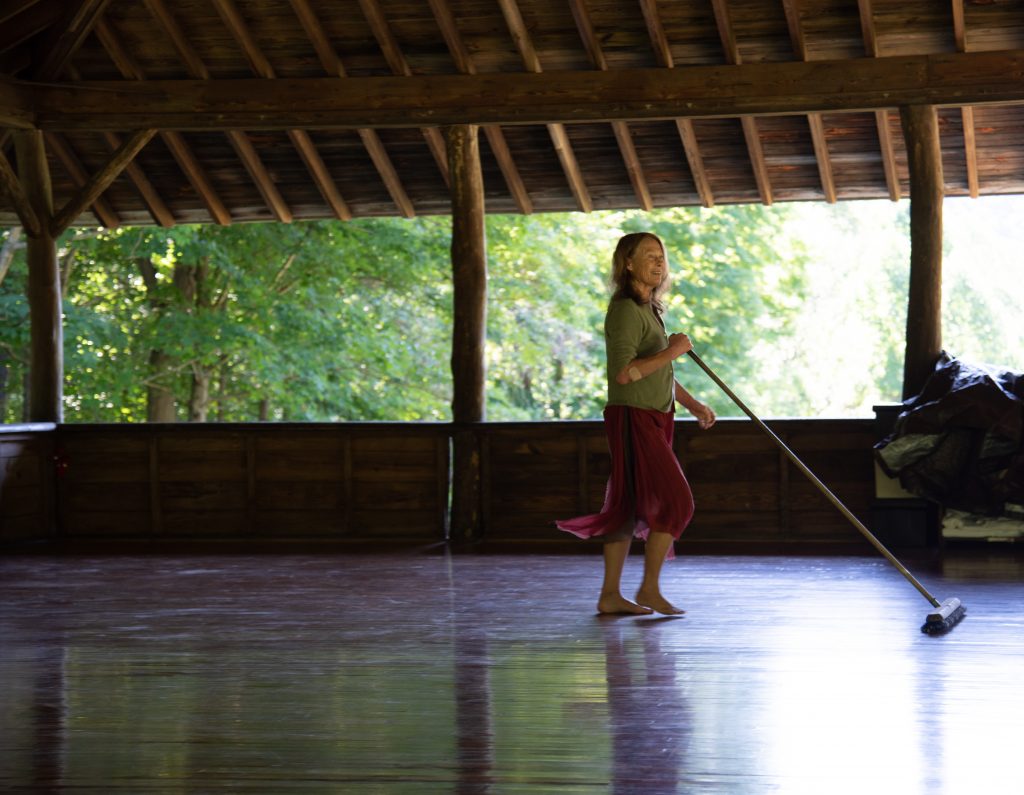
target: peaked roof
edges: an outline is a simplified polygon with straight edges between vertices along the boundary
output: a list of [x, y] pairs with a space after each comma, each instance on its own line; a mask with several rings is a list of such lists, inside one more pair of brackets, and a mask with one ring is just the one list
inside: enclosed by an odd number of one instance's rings
[[[0, 11], [0, 151], [14, 164], [11, 129], [36, 127], [44, 131], [56, 207], [61, 209], [119, 151], [143, 145], [133, 162], [76, 221], [80, 224], [162, 224], [437, 214], [450, 212], [442, 125], [479, 122], [487, 211], [533, 212], [737, 203], [905, 197], [909, 189], [898, 105], [912, 103], [938, 104], [947, 195], [1024, 193], [1024, 0], [529, 0], [6, 0]], [[0, 195], [0, 226], [18, 223], [10, 199]]]

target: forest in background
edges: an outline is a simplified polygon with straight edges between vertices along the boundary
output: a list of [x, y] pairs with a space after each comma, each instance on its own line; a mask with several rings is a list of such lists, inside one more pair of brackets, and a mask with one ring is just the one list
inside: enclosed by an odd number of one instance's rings
[[[450, 219], [436, 217], [280, 224], [71, 230], [58, 241], [65, 319], [65, 416], [67, 422], [220, 421], [442, 421], [450, 419]], [[874, 403], [899, 401], [909, 252], [906, 204], [863, 203], [755, 206], [487, 217], [488, 265], [487, 420], [590, 419], [600, 417], [605, 393], [603, 326], [611, 251], [621, 233], [650, 229], [666, 241], [673, 281], [667, 312], [669, 329], [689, 332], [700, 355], [755, 411], [765, 416], [868, 416]], [[1017, 299], [975, 259], [963, 267], [955, 253], [983, 249], [985, 229], [1010, 234], [1012, 210], [993, 204], [984, 231], [971, 221], [947, 233], [945, 331], [950, 352], [1013, 367], [1003, 353], [1021, 350]], [[29, 339], [23, 243], [17, 228], [0, 231], [0, 421], [22, 422]], [[725, 417], [740, 414], [692, 363], [680, 360], [676, 377]]]

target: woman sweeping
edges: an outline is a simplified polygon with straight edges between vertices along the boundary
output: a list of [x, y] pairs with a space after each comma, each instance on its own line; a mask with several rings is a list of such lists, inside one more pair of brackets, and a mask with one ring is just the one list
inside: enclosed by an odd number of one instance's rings
[[[667, 334], [662, 317], [664, 309], [662, 299], [668, 288], [668, 266], [664, 245], [656, 235], [644, 232], [625, 235], [618, 243], [613, 258], [613, 293], [605, 319], [608, 391], [604, 420], [612, 461], [605, 501], [600, 513], [557, 522], [559, 528], [583, 538], [600, 537], [604, 542], [604, 577], [597, 608], [600, 613], [648, 614], [654, 612], [671, 615], [684, 613], [661, 594], [659, 581], [662, 564], [693, 515], [694, 505], [691, 491], [672, 448], [675, 400], [681, 403], [706, 430], [716, 422], [713, 410], [693, 397], [674, 379], [672, 362], [693, 348], [686, 334]], [[621, 594], [621, 576], [634, 534], [646, 541], [643, 579], [633, 602]]]

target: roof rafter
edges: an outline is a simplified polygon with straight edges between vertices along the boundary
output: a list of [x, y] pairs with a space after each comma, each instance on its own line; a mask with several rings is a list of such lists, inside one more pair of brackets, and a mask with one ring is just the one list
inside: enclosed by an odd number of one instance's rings
[[[380, 5], [378, 0], [359, 0], [360, 5], [375, 37], [393, 73], [398, 76], [412, 77], [413, 73], [403, 54]], [[436, 127], [423, 127], [422, 132], [446, 185], [450, 187], [447, 152], [447, 147], [443, 136]]]
[[[704, 207], [714, 207], [714, 196], [700, 151], [699, 144], [692, 120], [687, 118], [676, 118], [676, 124], [696, 190]], [[658, 65], [668, 69], [674, 68], [674, 60], [655, 0], [641, 0], [641, 8]]]
[[[961, 111], [966, 167], [969, 195], [973, 198], [978, 198], [980, 194], [980, 186], [978, 170], [974, 115], [973, 107], [963, 106]], [[952, 11], [954, 30], [954, 39], [958, 52], [967, 52], [967, 39], [965, 17], [963, 0], [952, 0]]]
[[[308, 133], [304, 130], [296, 129], [288, 129], [287, 135], [300, 156], [318, 189], [332, 211], [339, 220], [351, 220], [352, 213], [341, 194]], [[212, 0], [214, 6], [248, 59], [254, 73], [263, 78], [272, 80], [276, 78], [275, 70], [262, 52], [232, 0]]]
[[[373, 129], [364, 127], [356, 130], [389, 195], [402, 216], [408, 218], [414, 217], [415, 211], [392, 162], [378, 134]], [[289, 0], [319, 58], [326, 73], [344, 79], [347, 75], [341, 61], [324, 32], [314, 12], [306, 0]]]
[[[142, 169], [135, 161], [126, 164], [123, 170], [135, 187], [149, 215], [156, 224], [165, 227], [171, 227], [175, 225], [174, 217], [160, 195]], [[110, 131], [102, 131], [102, 136], [112, 152], [116, 152], [121, 148], [123, 141], [119, 135]], [[73, 80], [80, 80], [80, 74], [72, 63], [65, 68]], [[102, 39], [104, 34], [101, 29], [108, 27], [101, 18], [96, 25], [97, 38]], [[109, 29], [105, 35], [110, 35]]]
[[[173, 131], [163, 131], [159, 134], [162, 141], [171, 153], [215, 222], [221, 225], [229, 225], [232, 219], [229, 212], [210, 181], [207, 175], [181, 134]], [[145, 75], [136, 61], [127, 53], [113, 29], [105, 20], [99, 20], [95, 32], [102, 46], [123, 76], [128, 79], [141, 81], [145, 79]], [[132, 170], [128, 170], [129, 176], [133, 176]]]
[[[48, 148], [56, 154], [80, 192], [90, 182], [86, 171], [77, 156], [63, 137], [56, 133], [45, 133], [45, 142]], [[102, 195], [97, 195], [91, 202], [93, 211], [98, 221], [104, 226], [111, 229], [121, 227], [121, 219]]]
[[137, 131], [128, 139], [122, 142], [101, 169], [96, 172], [81, 185], [79, 192], [68, 200], [62, 209], [56, 212], [50, 224], [50, 232], [55, 237], [62, 233], [85, 208], [94, 203], [98, 198], [130, 163], [141, 150], [156, 134], [156, 129]]
[[45, 53], [43, 62], [35, 71], [35, 78], [43, 81], [57, 78], [86, 38], [102, 15], [110, 0], [79, 0], [67, 6], [64, 18], [55, 28], [44, 49]]
[[[628, 175], [639, 204], [644, 210], [649, 211], [653, 209], [651, 194], [639, 160], [628, 124], [623, 121], [612, 121], [612, 126]], [[570, 0], [570, 7], [585, 48], [592, 63], [598, 70], [605, 71], [609, 68], [597, 37], [587, 8], [584, 0]]]
[[[901, 191], [895, 159], [895, 153], [888, 111], [879, 109], [875, 111], [876, 127], [878, 132], [880, 149], [885, 176], [890, 199], [897, 202], [900, 198]], [[879, 58], [879, 49], [873, 16], [871, 0], [858, 0], [858, 5], [865, 48], [867, 55], [872, 58]]]
[[7, 157], [0, 149], [0, 196], [7, 195], [10, 199], [25, 231], [31, 237], [38, 237], [43, 229], [38, 215]]
[[[823, 192], [828, 203], [835, 203], [837, 199], [836, 191], [822, 115], [817, 113], [808, 114], [808, 122]], [[783, 5], [794, 50], [802, 62], [808, 60], [807, 48], [800, 17], [799, 0], [783, 0]]]
[[[483, 130], [501, 171], [507, 186], [520, 212], [524, 214], [533, 213], [533, 205], [512, 155], [500, 126], [494, 125], [484, 125]], [[470, 54], [466, 48], [457, 27], [447, 0], [429, 0], [433, 14], [458, 70], [463, 74], [471, 75], [476, 74], [476, 67]]]
[[[292, 221], [292, 212], [279, 192], [252, 144], [247, 134], [237, 129], [227, 129], [225, 133], [267, 206], [278, 221], [288, 223]], [[208, 70], [171, 13], [164, 4], [163, 0], [145, 0], [147, 7], [161, 25], [185, 63], [187, 70], [194, 78], [205, 81], [211, 79]]]
[[[758, 128], [757, 122], [752, 116], [744, 115], [740, 120], [760, 198], [763, 204], [772, 205], [773, 198], [769, 175]], [[727, 0], [711, 0], [715, 19], [727, 61], [730, 65], [740, 65], [742, 60], [729, 15]]]
[[[592, 212], [593, 204], [565, 127], [560, 123], [547, 123], [547, 128], [563, 171], [578, 208], [584, 212]], [[532, 42], [528, 29], [523, 19], [516, 0], [498, 0], [504, 19], [528, 72], [538, 74], [542, 72], [540, 61]]]

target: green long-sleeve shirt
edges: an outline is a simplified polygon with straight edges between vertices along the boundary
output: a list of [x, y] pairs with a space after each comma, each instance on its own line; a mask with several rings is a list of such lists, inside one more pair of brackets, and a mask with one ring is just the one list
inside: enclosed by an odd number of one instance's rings
[[668, 338], [664, 328], [649, 304], [639, 305], [630, 298], [620, 298], [610, 301], [605, 320], [605, 332], [609, 405], [622, 405], [668, 412], [673, 410], [674, 375], [671, 362], [644, 378], [624, 385], [616, 383], [615, 377], [631, 360], [653, 356], [668, 347]]

